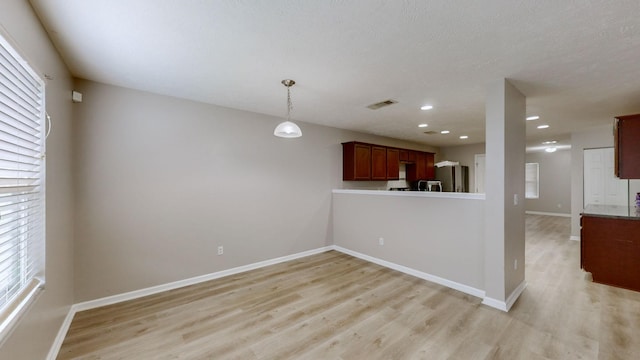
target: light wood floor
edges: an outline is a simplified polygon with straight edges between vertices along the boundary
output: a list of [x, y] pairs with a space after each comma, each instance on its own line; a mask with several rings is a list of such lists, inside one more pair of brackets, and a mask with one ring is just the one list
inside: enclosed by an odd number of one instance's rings
[[640, 355], [640, 293], [592, 283], [579, 268], [579, 242], [569, 241], [569, 218], [527, 215], [526, 276], [528, 287], [508, 314], [480, 304], [480, 299], [333, 251], [140, 299], [76, 314], [57, 359], [511, 359], [638, 359]]

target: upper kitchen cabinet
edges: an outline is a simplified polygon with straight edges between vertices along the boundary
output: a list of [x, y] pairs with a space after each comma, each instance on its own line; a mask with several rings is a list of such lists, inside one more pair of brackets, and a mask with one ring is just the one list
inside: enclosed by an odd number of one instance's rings
[[387, 148], [383, 146], [371, 145], [371, 180], [387, 180]]
[[343, 180], [347, 181], [356, 180], [371, 180], [371, 146], [368, 144], [353, 142], [342, 143], [343, 149]]
[[630, 115], [616, 117], [614, 138], [615, 142], [615, 172], [616, 176], [622, 179], [640, 179], [640, 114]]
[[407, 174], [407, 180], [412, 181], [434, 179], [435, 177], [434, 158], [434, 154], [425, 152], [413, 151], [413, 153], [409, 156], [415, 160], [408, 164], [406, 168]]
[[389, 147], [352, 141], [343, 143], [343, 180], [348, 181], [371, 180], [383, 181], [390, 180], [398, 180], [400, 177], [400, 163], [406, 163], [407, 180], [412, 181], [424, 179], [432, 179], [435, 177], [434, 160], [434, 154], [425, 152]]
[[399, 180], [400, 160], [400, 154], [402, 150], [394, 148], [387, 148], [386, 151], [387, 167], [386, 165], [387, 175], [387, 180]]
[[424, 162], [425, 160], [426, 174], [426, 179], [434, 179], [435, 177], [435, 158], [434, 153], [426, 153], [425, 157]]

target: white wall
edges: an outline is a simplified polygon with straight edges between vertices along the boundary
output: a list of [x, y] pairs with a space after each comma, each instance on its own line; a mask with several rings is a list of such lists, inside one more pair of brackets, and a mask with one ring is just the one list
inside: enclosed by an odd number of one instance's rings
[[74, 217], [72, 183], [72, 140], [71, 136], [72, 118], [72, 106], [70, 96], [72, 88], [71, 78], [64, 64], [53, 47], [27, 1], [21, 0], [2, 0], [0, 4], [0, 24], [3, 33], [8, 33], [22, 54], [39, 73], [52, 76], [53, 80], [46, 80], [46, 110], [51, 115], [54, 126], [47, 141], [46, 174], [46, 288], [0, 349], [0, 360], [25, 360], [44, 359], [73, 300], [73, 225]]
[[[440, 194], [408, 195], [372, 195], [333, 193], [333, 236], [335, 245], [370, 256], [430, 274], [473, 288], [484, 290], [483, 270], [484, 266], [484, 199], [456, 199], [432, 197]], [[384, 246], [379, 245], [379, 237], [384, 238]]]
[[[77, 211], [75, 261], [76, 301], [89, 300], [166, 283], [325, 246], [332, 243], [331, 190], [342, 187], [342, 142], [356, 140], [395, 146], [413, 146], [400, 141], [299, 122], [304, 135], [296, 140], [273, 137], [273, 129], [283, 119], [86, 81], [79, 80], [76, 87], [84, 94], [84, 103], [76, 104], [77, 126], [75, 130]], [[218, 245], [224, 246], [224, 256], [216, 256]]]

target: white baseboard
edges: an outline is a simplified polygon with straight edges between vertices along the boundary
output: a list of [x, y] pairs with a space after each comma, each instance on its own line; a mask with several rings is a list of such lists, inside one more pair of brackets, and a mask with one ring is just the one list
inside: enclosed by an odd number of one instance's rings
[[572, 235], [570, 236], [570, 240], [575, 241], [579, 241], [581, 240], [580, 236]]
[[54, 341], [46, 358], [48, 360], [55, 360], [57, 357], [60, 349], [62, 345], [72, 321], [74, 316], [77, 311], [74, 308], [75, 305], [72, 305], [59, 330]]
[[526, 214], [537, 215], [553, 216], [562, 217], [571, 217], [571, 214], [569, 213], [559, 213], [549, 212], [529, 211], [525, 211]]
[[508, 311], [506, 301], [502, 301], [489, 297], [484, 297], [482, 303], [483, 304], [496, 309], [506, 312]]
[[522, 293], [526, 288], [527, 284], [526, 285], [526, 281], [523, 280], [518, 286], [510, 295], [507, 299], [506, 303], [507, 307], [507, 311], [511, 310], [510, 309]]
[[522, 293], [526, 287], [526, 282], [524, 281], [519, 284], [519, 285], [509, 296], [506, 301], [502, 301], [492, 298], [488, 297], [484, 297], [482, 303], [486, 305], [505, 312], [508, 312], [515, 302], [519, 297]]
[[373, 263], [398, 271], [429, 281], [457, 290], [479, 298], [484, 298], [485, 294], [483, 290], [478, 289], [446, 279], [430, 274], [390, 262], [354, 251], [339, 246], [333, 245], [334, 250], [356, 257], [369, 262]]
[[321, 253], [334, 249], [332, 245], [324, 247], [285, 256], [267, 260], [234, 268], [200, 276], [142, 289], [97, 299], [79, 303], [72, 305], [66, 318], [61, 326], [47, 357], [48, 360], [54, 360], [57, 356], [73, 318], [76, 312], [78, 312], [100, 307], [143, 297], [195, 284], [264, 267]]

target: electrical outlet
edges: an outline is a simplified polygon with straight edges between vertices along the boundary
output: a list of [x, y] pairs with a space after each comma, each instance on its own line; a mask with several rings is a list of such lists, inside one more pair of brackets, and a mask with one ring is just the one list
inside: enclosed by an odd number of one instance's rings
[[218, 246], [217, 253], [217, 255], [223, 255], [224, 250], [223, 247], [224, 246]]
[[518, 266], [518, 261], [516, 258], [514, 261], [514, 270], [517, 270]]
[[379, 240], [379, 245], [382, 245], [380, 246], [384, 245], [384, 238], [380, 237]]
[[516, 205], [518, 205], [518, 194], [514, 194], [514, 201], [513, 199], [514, 203], [514, 207]]

